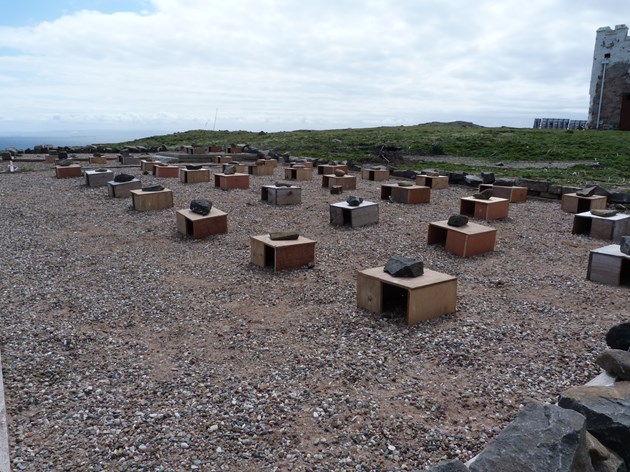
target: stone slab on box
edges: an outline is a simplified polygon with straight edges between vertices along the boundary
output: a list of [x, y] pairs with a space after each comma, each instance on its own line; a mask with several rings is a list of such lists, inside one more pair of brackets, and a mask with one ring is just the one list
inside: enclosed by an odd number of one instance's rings
[[56, 178], [68, 178], [81, 177], [82, 173], [82, 167], [78, 164], [72, 164], [68, 166], [55, 166]]
[[425, 186], [429, 187], [433, 189], [441, 189], [448, 188], [449, 180], [449, 176], [439, 176], [418, 175], [416, 178], [416, 185]]
[[179, 178], [179, 171], [180, 167], [173, 165], [153, 165], [153, 176], [160, 178]]
[[606, 209], [607, 197], [605, 196], [594, 195], [589, 197], [585, 196], [579, 196], [575, 193], [566, 193], [562, 195], [561, 204], [561, 209], [566, 212], [573, 213], [581, 213], [595, 209]]
[[342, 170], [347, 173], [349, 170], [347, 165], [337, 165], [323, 164], [317, 166], [317, 173], [320, 175], [334, 174], [335, 170]]
[[181, 167], [179, 173], [180, 181], [183, 183], [204, 183], [210, 181], [210, 169], [203, 169], [191, 170]]
[[495, 228], [485, 226], [470, 222], [463, 226], [458, 227], [447, 225], [448, 220], [429, 223], [427, 241], [427, 245], [438, 244], [443, 244], [447, 252], [463, 257], [469, 257], [494, 251], [497, 232]]
[[300, 167], [288, 167], [284, 169], [284, 178], [288, 180], [312, 180], [313, 173], [312, 168]]
[[249, 174], [238, 173], [232, 174], [214, 173], [214, 186], [223, 190], [236, 189], [249, 189]]
[[261, 189], [261, 200], [266, 201], [271, 204], [276, 205], [292, 205], [301, 203], [301, 188], [297, 186], [285, 187], [287, 186], [263, 185]]
[[306, 161], [302, 162], [292, 162], [290, 163], [290, 167], [295, 167], [293, 166], [299, 165], [303, 166], [308, 169], [313, 169], [313, 162], [311, 161]]
[[369, 169], [362, 169], [362, 179], [366, 180], [375, 181], [385, 181], [389, 179], [390, 175], [389, 170], [385, 169], [373, 169], [367, 168]]
[[345, 190], [355, 190], [357, 185], [355, 176], [346, 175], [339, 177], [333, 174], [329, 175], [322, 175], [322, 187], [327, 188], [333, 186], [341, 186]]
[[384, 266], [359, 271], [357, 278], [357, 306], [378, 314], [398, 309], [402, 306], [406, 316], [407, 325], [412, 325], [419, 322], [439, 317], [456, 311], [457, 277], [424, 268], [424, 275], [409, 278], [401, 277], [394, 277], [383, 271]]
[[193, 212], [189, 209], [184, 209], [176, 211], [176, 222], [178, 232], [186, 236], [190, 236], [196, 239], [204, 238], [210, 235], [228, 233], [227, 214], [213, 207], [208, 215], [201, 215]]
[[527, 187], [507, 186], [501, 186], [490, 184], [481, 184], [479, 187], [479, 192], [481, 192], [488, 189], [492, 189], [493, 193], [491, 194], [495, 197], [508, 199], [510, 203], [518, 203], [525, 202], [527, 199], [528, 191]]
[[142, 182], [138, 179], [134, 179], [127, 182], [122, 182], [108, 181], [108, 196], [115, 198], [126, 198], [131, 196], [131, 190], [138, 190], [142, 188]]
[[165, 209], [173, 207], [173, 192], [169, 189], [164, 189], [159, 191], [145, 192], [141, 189], [139, 190], [131, 190], [132, 202], [133, 208], [138, 211], [152, 211]]
[[381, 200], [389, 200], [395, 203], [413, 204], [430, 203], [431, 188], [426, 186], [413, 185], [409, 186], [401, 186], [397, 184], [383, 184], [381, 187]]
[[342, 226], [346, 225], [354, 228], [378, 223], [379, 217], [379, 204], [374, 202], [364, 201], [358, 206], [351, 206], [346, 202], [335, 203], [330, 205], [330, 224]]
[[603, 217], [594, 215], [589, 211], [585, 212], [574, 215], [572, 234], [584, 234], [596, 239], [611, 240], [618, 243], [623, 235], [630, 235], [630, 214], [619, 214], [609, 217]]
[[234, 166], [236, 173], [250, 174], [249, 169], [250, 165], [252, 164], [247, 164], [235, 162], [230, 162], [230, 163], [222, 165], [222, 172], [225, 172], [227, 166]]
[[587, 273], [587, 279], [593, 281], [609, 285], [622, 286], [630, 286], [630, 256], [621, 252], [620, 246], [616, 244], [610, 245], [595, 249], [590, 251]]
[[112, 170], [101, 171], [93, 170], [86, 170], [84, 174], [86, 186], [91, 187], [97, 187], [106, 186], [109, 181], [113, 180], [114, 175]]
[[508, 217], [509, 209], [509, 200], [505, 198], [491, 197], [487, 200], [483, 199], [479, 199], [472, 197], [462, 197], [460, 200], [460, 214], [473, 217], [477, 219], [488, 220], [503, 219]]
[[306, 265], [313, 265], [315, 262], [315, 249], [316, 241], [300, 236], [295, 240], [271, 240], [268, 234], [267, 235], [253, 236], [250, 237], [251, 252], [251, 262], [261, 267], [271, 267], [276, 271], [299, 268]]

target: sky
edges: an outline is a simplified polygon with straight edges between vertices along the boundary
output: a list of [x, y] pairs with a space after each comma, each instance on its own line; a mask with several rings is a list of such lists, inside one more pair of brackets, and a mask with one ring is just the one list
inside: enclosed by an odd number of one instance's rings
[[279, 131], [409, 125], [435, 121], [468, 121], [487, 126], [531, 127], [536, 117], [587, 119], [588, 94], [596, 29], [630, 22], [630, 2], [618, 0], [362, 0], [4, 0], [0, 6], [0, 134], [34, 133], [47, 134], [101, 130], [159, 134], [195, 129]]

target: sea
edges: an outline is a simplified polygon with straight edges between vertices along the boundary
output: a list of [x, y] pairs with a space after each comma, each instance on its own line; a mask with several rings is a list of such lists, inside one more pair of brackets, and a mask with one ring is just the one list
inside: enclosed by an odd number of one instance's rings
[[33, 149], [35, 145], [40, 145], [49, 144], [56, 147], [71, 146], [84, 146], [93, 144], [110, 143], [119, 143], [156, 135], [165, 134], [165, 132], [154, 131], [147, 131], [122, 132], [116, 131], [94, 132], [82, 134], [70, 135], [59, 134], [57, 135], [40, 135], [28, 134], [0, 135], [0, 150], [13, 147], [19, 150]]

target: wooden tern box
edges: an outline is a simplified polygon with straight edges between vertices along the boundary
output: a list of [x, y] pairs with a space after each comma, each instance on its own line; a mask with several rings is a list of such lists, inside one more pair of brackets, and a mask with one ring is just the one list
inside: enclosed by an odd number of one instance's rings
[[425, 268], [422, 276], [408, 278], [400, 277], [394, 277], [384, 271], [384, 266], [369, 269], [358, 272], [357, 283], [357, 306], [378, 314], [394, 310], [402, 306], [406, 314], [407, 325], [411, 325], [456, 311], [457, 285], [457, 277], [430, 270]]
[[588, 212], [579, 213], [574, 216], [572, 234], [585, 234], [597, 239], [611, 240], [618, 243], [623, 235], [630, 235], [630, 215], [624, 214], [619, 214], [609, 217], [602, 217], [593, 215], [589, 210]]
[[346, 175], [339, 177], [333, 174], [328, 175], [322, 175], [322, 187], [327, 188], [333, 186], [341, 186], [345, 190], [355, 190], [357, 185], [356, 181], [356, 177], [351, 175]]
[[96, 170], [86, 170], [84, 174], [85, 174], [85, 178], [86, 186], [91, 187], [97, 187], [106, 186], [109, 181], [113, 180], [114, 176], [113, 171], [106, 169], [102, 171]]
[[527, 187], [511, 186], [501, 186], [489, 184], [481, 184], [479, 187], [479, 192], [481, 192], [488, 189], [492, 189], [493, 193], [491, 194], [495, 197], [508, 199], [510, 203], [519, 203], [527, 201], [527, 193], [528, 191]]
[[313, 173], [312, 168], [300, 167], [286, 167], [284, 170], [284, 178], [288, 180], [312, 180]]
[[462, 197], [460, 200], [460, 214], [474, 217], [474, 218], [486, 220], [502, 219], [508, 217], [509, 207], [509, 200], [504, 198], [490, 197], [490, 199], [479, 199], [472, 197]]
[[235, 189], [249, 189], [249, 175], [240, 173], [231, 174], [215, 173], [214, 176], [214, 186], [224, 190]]
[[82, 171], [82, 167], [78, 164], [72, 164], [67, 166], [58, 166], [60, 165], [55, 166], [56, 176], [58, 178], [66, 178], [81, 177]]
[[169, 189], [165, 189], [158, 191], [145, 192], [141, 189], [137, 190], [131, 190], [133, 208], [138, 211], [149, 211], [160, 210], [173, 207], [173, 192]]
[[575, 193], [562, 194], [561, 205], [561, 209], [566, 212], [573, 213], [581, 213], [595, 209], [606, 209], [607, 197], [603, 196], [595, 195], [589, 197], [587, 196], [579, 196]]
[[461, 257], [469, 257], [485, 253], [494, 251], [496, 240], [497, 229], [470, 222], [464, 226], [458, 227], [451, 226], [447, 224], [448, 219], [443, 221], [433, 222], [429, 224], [428, 228], [427, 245], [443, 244], [446, 251]]
[[389, 170], [385, 169], [373, 169], [369, 168], [367, 169], [362, 169], [362, 179], [366, 180], [375, 181], [385, 181], [389, 179], [390, 174]]
[[138, 190], [142, 188], [142, 182], [138, 179], [134, 179], [127, 182], [122, 182], [108, 181], [108, 196], [115, 198], [126, 198], [131, 196], [131, 190]]
[[228, 232], [227, 214], [213, 207], [208, 215], [201, 215], [193, 212], [189, 209], [183, 209], [176, 212], [177, 231], [186, 236], [192, 236], [195, 240], [216, 234], [223, 234]]
[[285, 187], [287, 186], [263, 185], [261, 189], [261, 200], [266, 201], [274, 205], [292, 205], [301, 203], [301, 188], [297, 186]]
[[413, 204], [430, 203], [431, 187], [414, 185], [408, 186], [401, 186], [397, 184], [383, 184], [381, 187], [381, 199], [397, 203]]
[[263, 267], [273, 267], [274, 271], [278, 271], [297, 268], [307, 265], [311, 265], [315, 263], [315, 249], [316, 241], [311, 240], [301, 236], [295, 240], [275, 241], [270, 239], [269, 235], [253, 236], [250, 237], [251, 251], [251, 262], [256, 265]]
[[433, 189], [441, 189], [448, 188], [449, 179], [448, 176], [437, 176], [421, 175], [416, 176], [416, 185], [427, 186]]
[[621, 252], [620, 245], [614, 244], [595, 249], [590, 251], [588, 264], [587, 279], [592, 281], [610, 285], [625, 286], [630, 287], [630, 256]]
[[358, 206], [351, 206], [346, 202], [335, 203], [330, 205], [330, 224], [342, 226], [347, 225], [354, 228], [378, 223], [379, 217], [379, 207], [378, 203], [368, 201], [364, 201]]
[[179, 176], [181, 183], [202, 183], [210, 181], [210, 169], [200, 169], [192, 170], [181, 167], [180, 169]]

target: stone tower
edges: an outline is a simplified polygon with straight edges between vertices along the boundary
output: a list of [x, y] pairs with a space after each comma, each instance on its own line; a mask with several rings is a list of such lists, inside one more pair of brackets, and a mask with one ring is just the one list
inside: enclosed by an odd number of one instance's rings
[[609, 27], [602, 27], [597, 30], [590, 86], [590, 97], [588, 123], [590, 128], [603, 129], [617, 129], [630, 130], [630, 38], [628, 38], [628, 27], [624, 25], [616, 25], [614, 31]]

